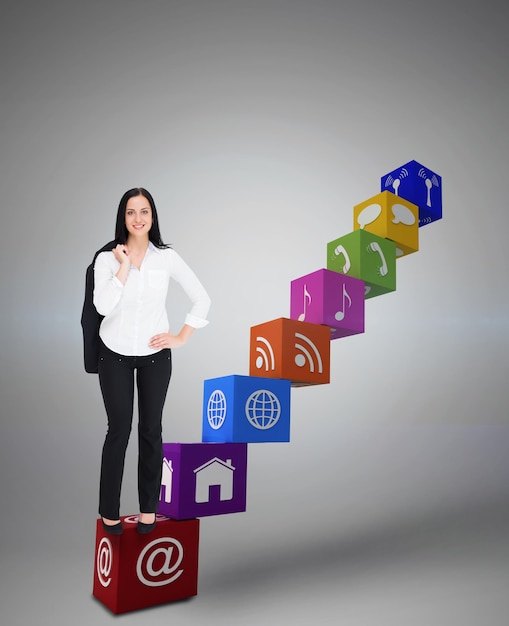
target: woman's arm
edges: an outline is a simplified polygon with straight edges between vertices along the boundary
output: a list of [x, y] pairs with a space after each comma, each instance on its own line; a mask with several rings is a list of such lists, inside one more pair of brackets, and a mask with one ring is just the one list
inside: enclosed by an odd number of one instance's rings
[[192, 303], [191, 309], [187, 315], [184, 323], [194, 328], [200, 328], [205, 326], [209, 323], [206, 319], [211, 305], [211, 299], [203, 286], [195, 274], [191, 269], [175, 251], [171, 250], [172, 255], [171, 260], [171, 269], [170, 273], [171, 277], [178, 282]]
[[117, 305], [121, 298], [129, 270], [130, 264], [127, 254], [123, 253], [123, 258], [121, 252], [116, 249], [120, 247], [119, 245], [112, 253], [106, 252], [99, 254], [96, 260], [94, 268], [94, 285], [93, 302], [95, 307], [99, 314], [105, 316], [111, 313]]
[[171, 333], [163, 333], [153, 336], [149, 342], [150, 348], [158, 350], [166, 348], [178, 348], [184, 345], [196, 329], [185, 323], [178, 335], [174, 335]]
[[174, 250], [171, 250], [171, 263], [170, 276], [179, 283], [193, 304], [191, 310], [187, 315], [183, 326], [177, 335], [170, 333], [163, 333], [156, 335], [150, 339], [149, 345], [152, 349], [177, 348], [184, 345], [197, 328], [201, 328], [205, 326], [209, 323], [206, 318], [211, 304], [211, 300], [203, 286], [194, 273], [190, 268]]

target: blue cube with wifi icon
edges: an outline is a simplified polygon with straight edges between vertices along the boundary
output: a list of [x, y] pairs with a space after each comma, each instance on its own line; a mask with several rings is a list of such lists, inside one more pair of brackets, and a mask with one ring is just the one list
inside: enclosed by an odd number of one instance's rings
[[202, 442], [243, 443], [289, 442], [290, 438], [290, 380], [237, 375], [204, 380], [204, 391], [202, 429]]
[[418, 206], [419, 210], [419, 227], [420, 227], [442, 218], [442, 177], [416, 161], [412, 160], [381, 177], [381, 191], [388, 191]]

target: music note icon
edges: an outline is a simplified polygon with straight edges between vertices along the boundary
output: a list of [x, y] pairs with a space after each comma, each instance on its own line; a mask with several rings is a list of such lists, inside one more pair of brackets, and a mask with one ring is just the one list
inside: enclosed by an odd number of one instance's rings
[[303, 313], [299, 314], [298, 321], [304, 321], [306, 316], [307, 305], [308, 303], [310, 304], [312, 300], [311, 296], [307, 289], [307, 285], [304, 285], [303, 304]]
[[352, 301], [346, 289], [346, 285], [344, 284], [343, 283], [342, 298], [342, 308], [336, 312], [335, 317], [336, 321], [341, 321], [344, 319], [346, 311], [345, 303], [346, 299], [348, 302], [348, 308], [352, 305]]

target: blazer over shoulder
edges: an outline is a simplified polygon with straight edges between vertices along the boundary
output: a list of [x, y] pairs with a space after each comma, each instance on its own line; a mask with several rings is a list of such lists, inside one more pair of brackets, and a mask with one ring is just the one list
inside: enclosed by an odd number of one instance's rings
[[114, 250], [118, 242], [114, 240], [109, 242], [95, 253], [92, 262], [86, 269], [85, 282], [85, 294], [81, 319], [81, 323], [83, 334], [84, 363], [86, 373], [98, 373], [98, 368], [100, 339], [99, 338], [99, 329], [103, 316], [98, 313], [93, 303], [94, 281], [94, 266], [97, 256], [102, 252]]

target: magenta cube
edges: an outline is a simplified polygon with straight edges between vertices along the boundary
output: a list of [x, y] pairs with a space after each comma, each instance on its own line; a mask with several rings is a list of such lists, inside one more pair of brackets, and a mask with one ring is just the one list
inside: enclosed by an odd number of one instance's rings
[[163, 471], [158, 512], [172, 519], [179, 520], [246, 511], [247, 454], [247, 443], [163, 443]]
[[363, 280], [349, 276], [327, 269], [321, 269], [291, 281], [290, 308], [290, 317], [296, 320], [329, 326], [331, 330], [331, 339], [357, 334], [364, 332], [365, 305], [365, 284]]

